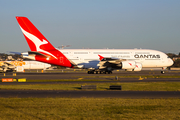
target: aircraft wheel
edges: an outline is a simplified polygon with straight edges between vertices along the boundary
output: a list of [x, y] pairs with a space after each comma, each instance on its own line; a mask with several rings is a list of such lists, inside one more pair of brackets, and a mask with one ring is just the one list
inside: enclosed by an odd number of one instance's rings
[[98, 74], [98, 71], [96, 71], [96, 74]]
[[94, 74], [94, 71], [88, 71], [88, 74]]
[[161, 74], [164, 74], [166, 72], [162, 71], [161, 70]]

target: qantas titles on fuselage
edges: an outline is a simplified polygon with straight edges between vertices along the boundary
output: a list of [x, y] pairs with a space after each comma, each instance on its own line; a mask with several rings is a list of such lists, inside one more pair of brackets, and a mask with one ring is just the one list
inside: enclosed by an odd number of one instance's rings
[[89, 69], [88, 73], [101, 72], [107, 73], [112, 73], [112, 70], [119, 69], [124, 69], [130, 71], [141, 71], [142, 67], [158, 67], [165, 68], [170, 66], [174, 63], [173, 62], [165, 53], [158, 51], [154, 50], [142, 49], [61, 49], [59, 50], [55, 48], [52, 45], [40, 32], [30, 21], [28, 18], [24, 17], [16, 17], [16, 18], [28, 44], [31, 50], [28, 53], [29, 56], [25, 56], [31, 59], [38, 61], [56, 65], [73, 68], [80, 68]]
[[160, 58], [160, 55], [139, 55], [137, 54], [133, 56], [136, 58]]

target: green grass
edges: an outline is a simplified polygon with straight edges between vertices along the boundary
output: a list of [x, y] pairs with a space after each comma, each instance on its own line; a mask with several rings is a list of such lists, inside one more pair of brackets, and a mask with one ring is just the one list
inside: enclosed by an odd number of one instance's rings
[[14, 119], [38, 120], [46, 119], [47, 120], [120, 120], [118, 119], [125, 120], [138, 120], [143, 119], [147, 120], [151, 119], [160, 120], [164, 119], [171, 120], [180, 120], [180, 99], [135, 99], [105, 98], [0, 98], [0, 120], [16, 120]]
[[116, 83], [94, 83], [76, 84], [38, 84], [20, 85], [0, 85], [0, 89], [19, 89], [26, 90], [24, 89], [37, 90], [81, 90], [81, 85], [95, 85], [97, 86], [97, 90], [108, 90], [110, 85], [121, 85], [122, 87], [122, 91], [180, 91], [180, 82], [143, 82], [125, 83], [118, 82]]

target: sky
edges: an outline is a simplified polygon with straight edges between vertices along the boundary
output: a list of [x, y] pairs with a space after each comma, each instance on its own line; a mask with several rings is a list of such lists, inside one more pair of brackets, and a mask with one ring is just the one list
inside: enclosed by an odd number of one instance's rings
[[8, 51], [21, 52], [25, 52], [30, 50], [15, 18], [15, 16], [26, 16], [55, 47], [58, 47], [62, 45], [70, 45], [69, 49], [76, 49], [87, 48], [92, 49], [96, 48], [121, 49], [132, 49], [137, 48], [158, 50], [167, 53], [173, 53], [178, 54], [180, 50], [180, 0], [27, 0], [29, 1], [21, 0], [0, 0], [0, 53], [8, 53]]

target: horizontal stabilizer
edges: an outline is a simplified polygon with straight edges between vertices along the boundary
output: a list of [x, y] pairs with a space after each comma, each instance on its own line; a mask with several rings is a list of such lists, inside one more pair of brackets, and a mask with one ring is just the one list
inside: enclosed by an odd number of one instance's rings
[[31, 55], [39, 55], [45, 57], [49, 57], [39, 52], [35, 51], [28, 51], [28, 54]]

